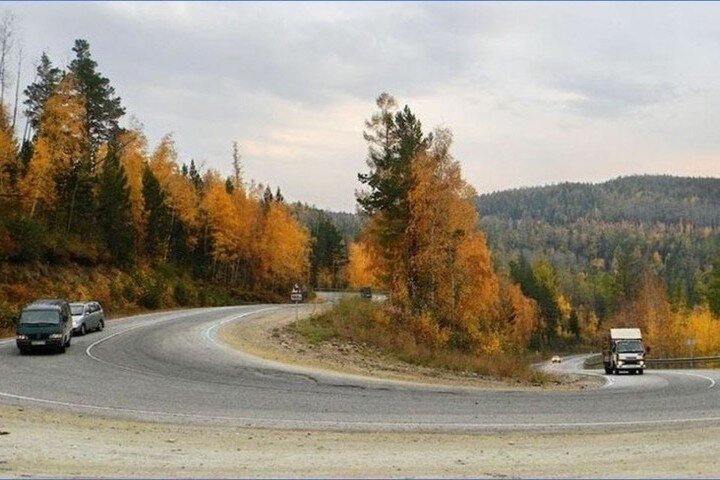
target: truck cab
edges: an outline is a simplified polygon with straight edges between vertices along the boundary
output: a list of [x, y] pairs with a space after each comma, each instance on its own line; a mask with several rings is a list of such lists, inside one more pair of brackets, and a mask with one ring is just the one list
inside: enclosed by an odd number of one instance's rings
[[642, 340], [642, 335], [639, 328], [611, 328], [609, 334], [604, 338], [603, 345], [603, 361], [604, 369], [606, 374], [618, 374], [622, 371], [626, 371], [629, 373], [643, 374], [646, 366], [645, 361], [645, 356], [646, 350]]

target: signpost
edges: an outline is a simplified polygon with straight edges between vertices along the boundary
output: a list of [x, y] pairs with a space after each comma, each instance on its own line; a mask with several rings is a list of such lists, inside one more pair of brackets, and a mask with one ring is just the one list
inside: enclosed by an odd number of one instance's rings
[[695, 347], [697, 342], [696, 338], [693, 337], [686, 340], [687, 345], [691, 348], [692, 353], [691, 354], [692, 361], [691, 362], [691, 367], [695, 369], [695, 359], [694, 361], [695, 355]]
[[295, 284], [292, 290], [291, 295], [291, 300], [295, 305], [295, 322], [299, 321], [298, 320], [298, 312], [299, 304], [303, 299], [303, 295], [301, 290], [298, 284]]

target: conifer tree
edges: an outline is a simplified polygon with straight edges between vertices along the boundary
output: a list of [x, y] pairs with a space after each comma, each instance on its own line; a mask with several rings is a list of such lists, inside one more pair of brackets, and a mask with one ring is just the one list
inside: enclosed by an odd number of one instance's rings
[[103, 168], [100, 177], [98, 199], [98, 218], [102, 236], [114, 262], [123, 265], [128, 263], [132, 258], [134, 249], [133, 240], [135, 235], [131, 212], [132, 208], [130, 197], [130, 191], [124, 169], [120, 161], [117, 144], [114, 142], [109, 145], [103, 164]]
[[36, 132], [39, 128], [43, 112], [46, 104], [48, 100], [52, 95], [62, 79], [63, 73], [59, 68], [54, 67], [50, 59], [47, 54], [43, 52], [36, 70], [35, 81], [24, 90], [26, 98], [24, 102], [25, 106], [25, 114], [33, 130]]

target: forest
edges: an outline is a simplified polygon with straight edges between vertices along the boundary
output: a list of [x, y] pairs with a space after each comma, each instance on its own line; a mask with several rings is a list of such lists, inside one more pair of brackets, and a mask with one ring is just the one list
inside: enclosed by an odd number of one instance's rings
[[608, 326], [623, 324], [639, 325], [647, 329], [658, 355], [690, 354], [685, 340], [696, 338], [698, 353], [720, 353], [719, 323], [720, 309], [720, 179], [644, 175], [624, 177], [598, 184], [570, 183], [497, 192], [478, 196], [475, 201], [498, 267], [508, 272], [541, 306], [548, 336], [561, 343], [597, 344], [599, 333]]
[[[91, 298], [103, 302], [110, 311], [193, 305], [217, 305], [231, 302], [284, 299], [293, 284], [306, 281], [310, 267], [312, 240], [309, 228], [298, 220], [299, 206], [288, 206], [280, 190], [244, 178], [239, 144], [228, 145], [228, 161], [233, 173], [226, 177], [212, 169], [201, 170], [194, 160], [180, 161], [172, 135], [166, 135], [151, 147], [140, 125], [121, 127], [121, 121], [127, 113], [110, 80], [101, 74], [87, 41], [78, 38], [72, 47], [72, 59], [67, 66], [56, 66], [44, 52], [39, 58], [34, 81], [23, 89], [23, 99], [19, 98], [20, 86], [16, 87], [15, 104], [10, 108], [7, 76], [0, 76], [4, 99], [0, 108], [0, 320], [7, 328], [20, 307], [38, 296], [66, 296], [70, 298]], [[27, 121], [23, 129], [19, 124], [18, 108], [22, 108]]]

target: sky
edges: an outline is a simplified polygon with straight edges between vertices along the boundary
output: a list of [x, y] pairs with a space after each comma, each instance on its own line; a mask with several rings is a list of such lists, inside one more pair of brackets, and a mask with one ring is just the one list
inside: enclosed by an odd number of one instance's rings
[[58, 66], [70, 63], [74, 38], [88, 39], [100, 72], [109, 77], [130, 116], [141, 123], [153, 147], [165, 133], [173, 133], [181, 161], [194, 161], [227, 175], [231, 172], [232, 142], [239, 142], [246, 178], [281, 188], [285, 197], [334, 210], [354, 211], [358, 172], [367, 172], [363, 124], [375, 110], [374, 98], [386, 90], [402, 105], [408, 104], [429, 131], [439, 126], [453, 130], [453, 154], [463, 167], [464, 176], [480, 193], [567, 181], [597, 182], [623, 175], [646, 173], [718, 177], [720, 160], [720, 3], [618, 3], [328, 2], [216, 2], [4, 2], [0, 7], [15, 15], [18, 43], [24, 51], [21, 85], [31, 82], [35, 65], [44, 50]]

